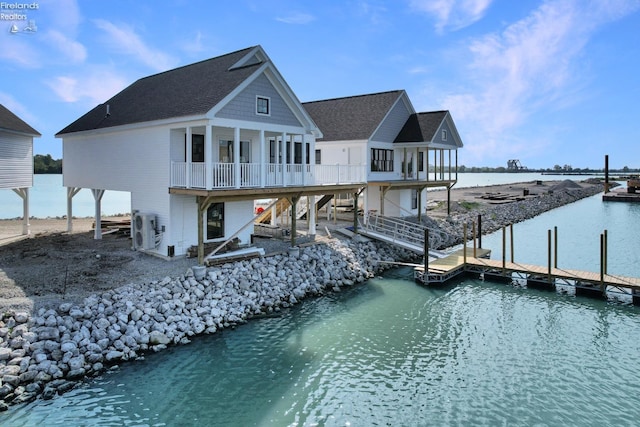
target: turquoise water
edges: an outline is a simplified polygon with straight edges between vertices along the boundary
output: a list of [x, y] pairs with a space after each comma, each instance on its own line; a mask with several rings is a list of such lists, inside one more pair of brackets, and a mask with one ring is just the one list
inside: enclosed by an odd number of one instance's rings
[[[67, 214], [66, 201], [66, 188], [62, 186], [62, 175], [34, 175], [34, 185], [30, 191], [30, 216], [38, 218], [55, 217], [61, 217]], [[536, 173], [519, 173], [515, 174], [499, 173], [468, 173], [466, 174], [458, 174], [458, 182], [456, 187], [471, 187], [479, 185], [489, 185], [538, 180], [558, 180], [569, 179], [580, 180], [588, 178], [587, 176], [569, 176], [543, 175]], [[106, 191], [101, 202], [102, 215], [111, 215], [131, 212], [130, 196], [128, 192]], [[22, 217], [22, 200], [12, 190], [0, 190], [0, 219], [9, 219]], [[73, 215], [77, 217], [93, 217], [95, 212], [95, 202], [90, 189], [82, 189], [73, 199]]]
[[147, 356], [145, 360], [126, 364], [50, 401], [37, 401], [0, 415], [0, 424], [15, 426], [63, 425], [208, 426], [360, 426], [483, 425], [492, 426], [571, 425], [575, 426], [636, 425], [640, 415], [636, 397], [639, 390], [635, 373], [640, 343], [640, 312], [634, 307], [468, 280], [443, 288], [424, 288], [409, 281], [410, 271], [400, 270], [390, 277], [375, 279], [341, 293], [309, 301], [285, 311], [280, 316], [260, 319], [227, 331], [196, 339], [190, 344]]
[[[30, 200], [30, 216], [38, 218], [59, 217], [67, 215], [66, 188], [62, 186], [62, 175], [39, 175], [34, 175], [34, 185], [30, 190], [29, 196]], [[129, 213], [131, 209], [130, 195], [128, 192], [106, 191], [101, 201], [102, 215], [113, 215], [123, 213]], [[23, 216], [22, 199], [11, 190], [5, 189], [0, 191], [0, 219], [11, 219]], [[95, 213], [95, 202], [90, 189], [83, 189], [73, 197], [73, 216], [78, 217], [93, 217]]]
[[[557, 254], [552, 250], [552, 262], [557, 255], [558, 268], [575, 269], [596, 272], [600, 272], [600, 234], [607, 230], [607, 273], [640, 278], [640, 203], [602, 202], [602, 193], [553, 210], [513, 226], [514, 262], [548, 266], [549, 243], [548, 230], [552, 230], [552, 240], [554, 236], [554, 227], [557, 227]], [[502, 250], [503, 232], [499, 231], [482, 238], [482, 246], [492, 250], [491, 259], [502, 259]], [[510, 260], [511, 256], [510, 243], [511, 239], [510, 228], [505, 232], [506, 252], [506, 259]]]

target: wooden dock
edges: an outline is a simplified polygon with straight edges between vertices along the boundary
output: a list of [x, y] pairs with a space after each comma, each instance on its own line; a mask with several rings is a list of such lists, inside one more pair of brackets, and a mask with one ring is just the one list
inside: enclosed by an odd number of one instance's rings
[[427, 284], [444, 283], [463, 274], [471, 274], [487, 280], [506, 282], [511, 282], [515, 279], [521, 279], [526, 280], [527, 286], [554, 290], [556, 285], [575, 286], [577, 294], [599, 297], [605, 297], [607, 290], [615, 289], [632, 295], [634, 304], [640, 305], [640, 278], [635, 278], [609, 274], [526, 264], [482, 258], [489, 251], [479, 248], [476, 257], [470, 256], [471, 248], [467, 248], [467, 257], [461, 250], [446, 257], [428, 264], [428, 275], [425, 281], [424, 266], [416, 266], [414, 270], [414, 278], [418, 283]]

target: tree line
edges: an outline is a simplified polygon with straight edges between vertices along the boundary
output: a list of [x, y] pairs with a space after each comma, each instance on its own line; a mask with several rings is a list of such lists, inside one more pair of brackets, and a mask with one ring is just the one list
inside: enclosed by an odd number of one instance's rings
[[50, 154], [44, 155], [36, 154], [34, 157], [34, 174], [62, 174], [62, 159], [53, 159]]

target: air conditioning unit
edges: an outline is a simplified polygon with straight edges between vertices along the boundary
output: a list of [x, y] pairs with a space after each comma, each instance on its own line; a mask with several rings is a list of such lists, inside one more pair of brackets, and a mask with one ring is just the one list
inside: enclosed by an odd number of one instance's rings
[[133, 248], [136, 250], [146, 250], [155, 248], [156, 226], [156, 219], [155, 215], [139, 213], [137, 211], [134, 215], [132, 223], [132, 232]]

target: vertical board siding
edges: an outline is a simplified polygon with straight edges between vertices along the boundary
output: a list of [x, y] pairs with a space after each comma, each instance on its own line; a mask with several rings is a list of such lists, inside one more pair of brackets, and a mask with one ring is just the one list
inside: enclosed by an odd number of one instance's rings
[[[158, 230], [165, 224], [165, 232], [169, 223], [169, 177], [170, 131], [168, 127], [159, 126], [150, 128], [109, 133], [105, 134], [68, 137], [63, 138], [63, 185], [69, 187], [90, 188], [131, 192], [131, 209], [157, 216]], [[157, 253], [166, 255], [166, 246], [172, 244], [166, 231]]]
[[410, 112], [402, 99], [396, 103], [373, 136], [372, 139], [376, 141], [393, 142], [404, 125], [410, 116]]
[[0, 132], [0, 188], [17, 188], [32, 187], [33, 183], [33, 138], [29, 136], [24, 136]]
[[[279, 94], [267, 77], [263, 74], [257, 78], [246, 88], [217, 113], [215, 117], [266, 123], [295, 126], [301, 127], [302, 125], [289, 108], [284, 100]], [[256, 96], [261, 96], [270, 98], [270, 116], [256, 114]]]

